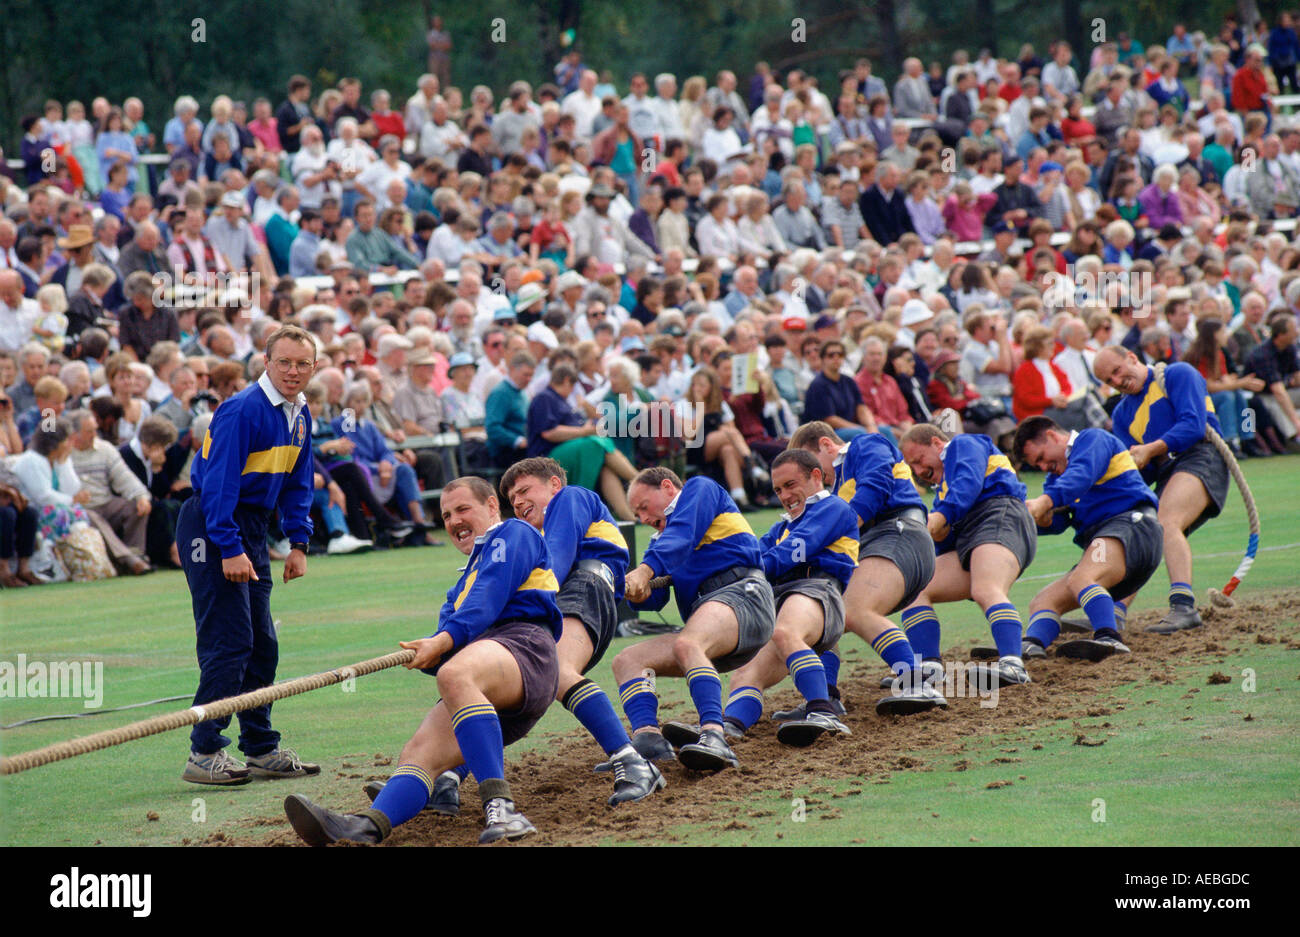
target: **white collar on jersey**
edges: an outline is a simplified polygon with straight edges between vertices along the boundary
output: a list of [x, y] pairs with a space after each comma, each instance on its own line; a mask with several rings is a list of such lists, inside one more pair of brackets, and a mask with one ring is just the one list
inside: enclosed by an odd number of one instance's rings
[[[806, 511], [807, 506], [832, 496], [830, 490], [824, 489], [805, 499], [803, 510], [799, 513], [801, 518]], [[792, 517], [788, 512], [781, 515], [782, 520], [788, 524], [793, 523], [797, 518]]]

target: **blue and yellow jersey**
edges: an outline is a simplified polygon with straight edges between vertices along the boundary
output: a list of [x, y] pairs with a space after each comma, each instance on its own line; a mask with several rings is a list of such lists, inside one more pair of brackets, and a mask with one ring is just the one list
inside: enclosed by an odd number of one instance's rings
[[1001, 452], [986, 434], [961, 434], [952, 438], [940, 453], [945, 475], [937, 489], [933, 510], [942, 515], [951, 527], [955, 528], [974, 506], [990, 498], [1004, 496], [1025, 500], [1027, 490], [1020, 481], [1009, 459]]
[[763, 569], [769, 579], [777, 580], [798, 566], [811, 565], [835, 577], [843, 587], [847, 585], [857, 565], [859, 542], [857, 516], [846, 502], [827, 491], [823, 491], [806, 500], [802, 514], [792, 520], [787, 514], [763, 536], [760, 542]]
[[491, 528], [477, 540], [459, 580], [448, 592], [440, 612], [437, 633], [447, 632], [452, 636], [455, 650], [481, 635], [497, 623], [522, 620], [535, 621], [548, 627], [557, 641], [562, 633], [562, 619], [555, 601], [559, 583], [549, 564], [549, 556], [545, 540], [530, 524], [511, 518]]
[[879, 513], [912, 506], [924, 510], [924, 505], [912, 481], [912, 473], [897, 446], [884, 436], [872, 433], [855, 437], [842, 451], [835, 464], [834, 493], [850, 505], [858, 516], [860, 528], [873, 526]]
[[238, 527], [232, 516], [240, 503], [269, 510], [279, 507], [284, 534], [293, 542], [307, 542], [313, 530], [309, 512], [312, 504], [314, 463], [311, 451], [310, 413], [303, 405], [290, 426], [284, 410], [273, 404], [262, 382], [270, 383], [264, 374], [263, 379], [226, 400], [216, 410], [191, 469], [192, 484], [200, 499], [208, 535], [221, 551], [222, 559], [245, 553]]
[[[655, 578], [671, 574], [678, 608], [685, 622], [697, 598], [701, 582], [726, 570], [738, 567], [762, 568], [758, 539], [727, 492], [715, 482], [700, 475], [688, 480], [666, 511], [666, 526], [652, 538], [641, 560], [652, 569]], [[668, 589], [655, 589], [645, 602], [633, 605], [636, 609], [658, 610], [667, 603]]]
[[1070, 516], [1057, 514], [1047, 532], [1060, 534], [1070, 525], [1078, 531], [1073, 542], [1085, 548], [1091, 540], [1091, 532], [1098, 524], [1125, 512], [1158, 505], [1158, 500], [1139, 472], [1127, 447], [1115, 436], [1099, 427], [1072, 434], [1067, 450], [1067, 467], [1062, 474], [1048, 473], [1042, 492], [1050, 497], [1054, 507], [1070, 507]]
[[549, 552], [551, 568], [560, 584], [565, 581], [579, 560], [597, 560], [606, 564], [614, 574], [616, 599], [623, 598], [625, 573], [629, 559], [627, 544], [607, 507], [592, 490], [570, 485], [561, 489], [548, 504], [544, 515], [543, 534]]
[[[1209, 396], [1206, 381], [1192, 365], [1179, 362], [1167, 366], [1164, 375], [1167, 393], [1161, 389], [1153, 368], [1149, 368], [1146, 382], [1138, 393], [1122, 396], [1112, 415], [1114, 433], [1125, 447], [1162, 440], [1167, 445], [1170, 455], [1177, 455], [1204, 439], [1207, 424], [1222, 435], [1222, 429]], [[1155, 477], [1159, 467], [1150, 462], [1143, 473], [1149, 482]]]

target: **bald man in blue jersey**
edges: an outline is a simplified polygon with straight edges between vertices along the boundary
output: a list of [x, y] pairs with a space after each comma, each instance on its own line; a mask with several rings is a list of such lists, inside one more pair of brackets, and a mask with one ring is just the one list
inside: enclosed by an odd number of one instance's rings
[[1159, 503], [1158, 516], [1164, 535], [1164, 558], [1170, 581], [1169, 610], [1159, 623], [1146, 630], [1165, 634], [1202, 625], [1192, 586], [1193, 559], [1187, 536], [1221, 512], [1226, 499], [1230, 475], [1226, 463], [1206, 437], [1207, 426], [1222, 435], [1204, 377], [1190, 365], [1180, 362], [1165, 367], [1163, 383], [1157, 379], [1155, 368], [1141, 363], [1134, 354], [1110, 345], [1097, 353], [1093, 366], [1097, 378], [1123, 394], [1112, 414], [1113, 432], [1127, 448], [1144, 480], [1154, 484]]

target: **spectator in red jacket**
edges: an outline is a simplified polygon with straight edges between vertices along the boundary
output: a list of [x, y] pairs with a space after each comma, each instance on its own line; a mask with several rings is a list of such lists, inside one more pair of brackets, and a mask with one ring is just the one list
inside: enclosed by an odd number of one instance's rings
[[1268, 92], [1268, 85], [1263, 69], [1264, 52], [1261, 47], [1252, 45], [1247, 53], [1245, 65], [1237, 71], [1232, 80], [1232, 108], [1241, 113], [1261, 111], [1271, 115], [1271, 98]]
[[1049, 411], [1064, 411], [1068, 404], [1072, 389], [1068, 377], [1051, 359], [1057, 351], [1051, 329], [1044, 327], [1035, 327], [1026, 334], [1023, 344], [1025, 359], [1013, 375], [1013, 411], [1018, 422], [1032, 416], [1046, 415], [1060, 422], [1059, 416]]

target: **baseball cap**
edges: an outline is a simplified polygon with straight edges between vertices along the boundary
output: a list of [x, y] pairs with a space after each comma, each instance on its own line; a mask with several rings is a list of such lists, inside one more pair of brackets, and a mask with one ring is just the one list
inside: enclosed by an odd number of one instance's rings
[[622, 339], [620, 345], [622, 351], [625, 352], [632, 350], [645, 350], [646, 346], [643, 340], [640, 336], [628, 336]]
[[838, 328], [838, 321], [832, 316], [824, 314], [816, 319], [813, 326], [814, 330], [820, 330], [826, 328]]
[[407, 356], [407, 363], [408, 367], [427, 365], [433, 365], [437, 363], [437, 359], [433, 352], [427, 347], [417, 347]]
[[497, 308], [493, 314], [493, 321], [514, 321], [516, 317], [514, 309], [508, 305]]
[[1060, 162], [1050, 160], [1044, 162], [1039, 168], [1039, 172], [1041, 173], [1053, 171], [1063, 172], [1064, 168]]
[[1008, 220], [1003, 219], [992, 226], [992, 230], [995, 235], [999, 233], [1016, 233], [1016, 226]]
[[246, 204], [245, 200], [238, 191], [231, 190], [224, 193], [221, 198], [220, 203], [222, 208], [234, 208], [243, 209]]
[[808, 323], [806, 318], [799, 316], [789, 316], [782, 319], [782, 329], [786, 331], [806, 331], [808, 327]]
[[476, 369], [478, 365], [471, 354], [467, 352], [457, 352], [450, 357], [448, 364], [448, 373], [459, 367], [466, 366], [470, 366]]

